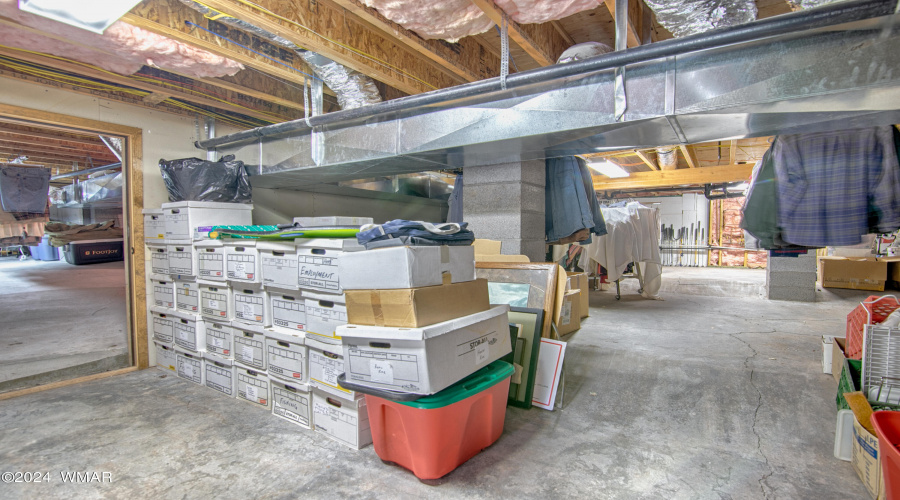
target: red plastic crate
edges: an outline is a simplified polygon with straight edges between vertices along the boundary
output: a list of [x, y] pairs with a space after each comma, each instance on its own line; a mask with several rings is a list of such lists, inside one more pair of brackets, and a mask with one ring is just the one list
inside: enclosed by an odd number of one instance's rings
[[885, 485], [885, 498], [889, 500], [900, 498], [900, 452], [897, 447], [900, 443], [900, 412], [886, 411], [877, 411], [872, 414], [871, 421], [876, 431], [879, 443], [879, 453], [881, 457], [882, 472]]
[[881, 323], [893, 312], [900, 307], [900, 303], [894, 296], [869, 296], [858, 306], [849, 313], [847, 317], [846, 342], [845, 355], [851, 359], [861, 359], [864, 340], [864, 326]]

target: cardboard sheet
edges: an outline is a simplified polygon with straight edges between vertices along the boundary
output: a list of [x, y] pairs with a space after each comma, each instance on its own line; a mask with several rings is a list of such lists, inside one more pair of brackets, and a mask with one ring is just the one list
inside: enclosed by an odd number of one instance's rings
[[566, 342], [543, 338], [541, 343], [532, 401], [533, 405], [553, 411], [562, 375], [563, 364], [566, 346]]

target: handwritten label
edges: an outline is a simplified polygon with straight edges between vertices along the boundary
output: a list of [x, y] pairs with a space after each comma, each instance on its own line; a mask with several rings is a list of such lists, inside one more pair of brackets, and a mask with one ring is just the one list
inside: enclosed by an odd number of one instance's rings
[[212, 340], [214, 347], [219, 348], [224, 348], [224, 340], [220, 338], [217, 338], [213, 337]]
[[338, 386], [337, 381], [339, 374], [337, 370], [333, 367], [329, 366], [325, 366], [323, 369], [323, 374], [324, 382], [328, 384], [334, 386]]
[[252, 347], [243, 344], [241, 351], [242, 358], [246, 360], [252, 364], [254, 360], [254, 351]]
[[242, 274], [246, 273], [245, 272], [245, 267], [244, 263], [236, 263], [235, 266], [235, 273]]
[[247, 399], [252, 400], [250, 401], [258, 402], [259, 399], [258, 394], [258, 388], [254, 386], [248, 384], [246, 387], [245, 392], [247, 396]]
[[382, 383], [390, 385], [394, 384], [393, 375], [393, 368], [390, 362], [386, 360], [370, 359], [370, 380], [373, 382]]
[[192, 365], [185, 363], [183, 366], [183, 370], [185, 377], [193, 379], [194, 377], [194, 368]]
[[323, 404], [319, 403], [315, 403], [314, 406], [314, 412], [318, 414], [326, 415], [330, 415], [329, 407]]
[[189, 334], [190, 333], [185, 330], [178, 330], [179, 335], [179, 339], [180, 338], [185, 341], [189, 341], [190, 339]]
[[483, 363], [487, 362], [488, 358], [489, 350], [489, 346], [487, 343], [478, 345], [475, 350], [476, 358], [476, 365], [479, 365]]
[[208, 302], [208, 307], [214, 309], [219, 309], [219, 302], [216, 300], [212, 300], [211, 298]]

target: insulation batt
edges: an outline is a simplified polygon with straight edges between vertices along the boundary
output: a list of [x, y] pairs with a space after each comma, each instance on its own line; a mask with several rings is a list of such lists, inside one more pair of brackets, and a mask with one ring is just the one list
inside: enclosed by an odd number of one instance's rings
[[613, 51], [612, 48], [605, 44], [597, 42], [584, 42], [570, 47], [563, 52], [557, 60], [557, 64], [563, 64], [599, 56]]
[[[5, 25], [0, 28], [0, 38], [4, 45], [50, 54], [94, 65], [111, 72], [126, 75], [132, 74], [145, 65], [158, 68], [194, 78], [229, 76], [244, 68], [240, 63], [118, 21], [111, 26], [101, 35], [18, 10], [17, 0], [0, 0], [0, 15], [21, 24], [22, 28]], [[39, 30], [48, 35], [39, 34], [28, 28]]]
[[[469, 0], [363, 0], [363, 4], [378, 10], [382, 15], [427, 39], [444, 39], [453, 43], [462, 37], [484, 33], [495, 25], [482, 11]], [[560, 19], [579, 12], [596, 8], [601, 4], [598, 0], [495, 0], [496, 5], [509, 15], [511, 19], [519, 23], [540, 23]]]
[[655, 12], [659, 23], [672, 33], [676, 37], [687, 36], [705, 32], [717, 28], [737, 25], [755, 21], [757, 14], [757, 8], [754, 0], [646, 0], [646, 4]]

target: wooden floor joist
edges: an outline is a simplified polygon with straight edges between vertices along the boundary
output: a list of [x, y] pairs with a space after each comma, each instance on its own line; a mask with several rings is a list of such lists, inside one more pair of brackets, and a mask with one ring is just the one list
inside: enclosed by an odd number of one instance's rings
[[[524, 50], [531, 57], [542, 66], [554, 65], [561, 54], [569, 45], [560, 33], [550, 23], [534, 24], [519, 24], [507, 17], [509, 38]], [[505, 13], [491, 0], [470, 0], [477, 6], [497, 25], [502, 26]]]
[[594, 189], [600, 191], [616, 191], [646, 188], [672, 187], [676, 186], [695, 185], [745, 181], [749, 179], [753, 168], [753, 164], [738, 164], [733, 165], [661, 171], [632, 173], [629, 177], [621, 178], [594, 178]]

